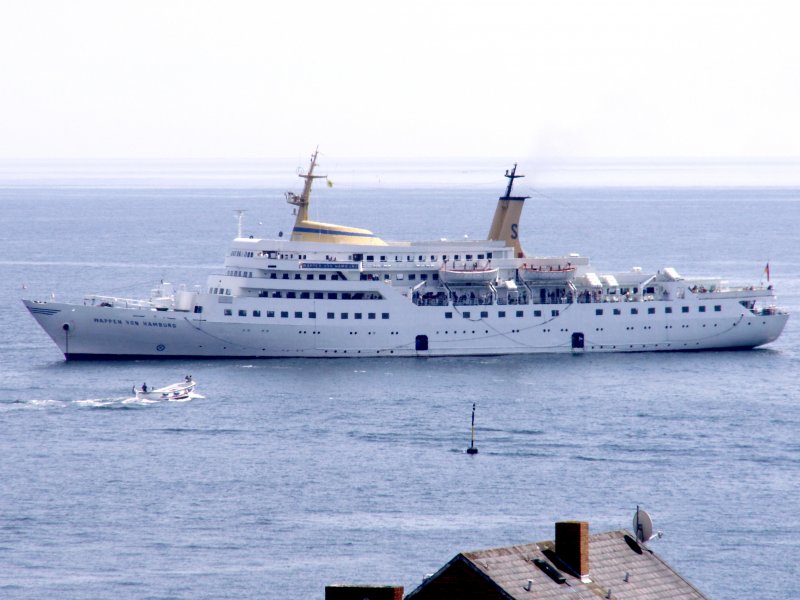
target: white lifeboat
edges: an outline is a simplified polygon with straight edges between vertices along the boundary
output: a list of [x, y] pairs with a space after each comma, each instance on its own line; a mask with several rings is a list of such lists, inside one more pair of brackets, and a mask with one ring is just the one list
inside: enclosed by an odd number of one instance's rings
[[498, 268], [494, 267], [488, 262], [484, 263], [474, 262], [467, 262], [463, 263], [457, 263], [445, 264], [441, 267], [439, 272], [441, 280], [446, 283], [463, 284], [470, 283], [483, 284], [493, 282], [497, 279], [498, 272]]
[[576, 270], [574, 266], [569, 265], [565, 267], [560, 266], [530, 266], [523, 264], [519, 269], [520, 277], [527, 282], [554, 281], [568, 281], [574, 278]]

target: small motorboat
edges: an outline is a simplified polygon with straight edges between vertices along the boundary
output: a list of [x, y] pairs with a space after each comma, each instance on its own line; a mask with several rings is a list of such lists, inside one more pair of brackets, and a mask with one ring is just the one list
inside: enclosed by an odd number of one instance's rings
[[158, 400], [183, 400], [188, 399], [198, 383], [188, 374], [183, 381], [158, 388], [150, 388], [145, 382], [140, 389], [134, 386], [133, 391], [137, 399]]

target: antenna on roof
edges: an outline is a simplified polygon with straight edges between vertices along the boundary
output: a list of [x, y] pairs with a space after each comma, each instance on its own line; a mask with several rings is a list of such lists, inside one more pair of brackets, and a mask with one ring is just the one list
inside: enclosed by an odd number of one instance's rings
[[637, 505], [637, 508], [633, 518], [633, 527], [636, 538], [640, 543], [645, 543], [655, 538], [660, 538], [663, 536], [663, 532], [659, 531], [654, 534], [653, 531], [652, 519], [648, 513]]
[[477, 404], [473, 403], [472, 410], [472, 415], [471, 438], [471, 445], [467, 450], [467, 454], [473, 455], [478, 453], [478, 449], [474, 446], [475, 432], [475, 428], [474, 424], [475, 418], [475, 410]]

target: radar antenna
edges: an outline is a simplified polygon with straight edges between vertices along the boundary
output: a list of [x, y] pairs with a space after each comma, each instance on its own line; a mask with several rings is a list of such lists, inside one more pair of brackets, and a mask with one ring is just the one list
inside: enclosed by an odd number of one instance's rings
[[511, 198], [512, 189], [515, 178], [522, 178], [526, 176], [522, 175], [516, 175], [517, 162], [515, 163], [509, 174], [509, 170], [506, 170], [504, 176], [509, 179], [507, 188], [506, 193], [504, 198]]

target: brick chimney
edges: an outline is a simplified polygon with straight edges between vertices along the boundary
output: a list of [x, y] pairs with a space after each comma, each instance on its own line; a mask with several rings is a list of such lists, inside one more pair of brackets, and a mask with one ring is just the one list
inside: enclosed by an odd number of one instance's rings
[[404, 588], [400, 586], [368, 585], [328, 585], [325, 589], [325, 600], [402, 600], [403, 596]]
[[559, 559], [564, 563], [577, 575], [582, 578], [589, 575], [589, 560], [588, 545], [589, 523], [584, 521], [555, 522], [555, 552]]

